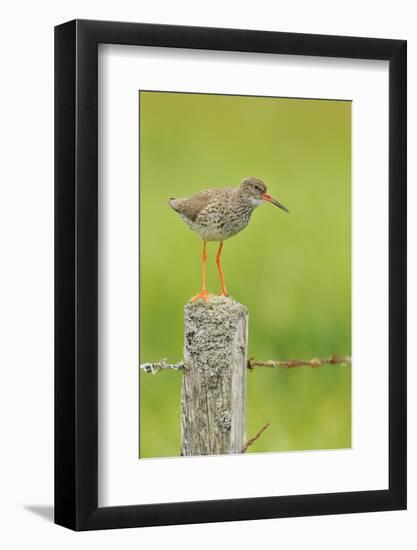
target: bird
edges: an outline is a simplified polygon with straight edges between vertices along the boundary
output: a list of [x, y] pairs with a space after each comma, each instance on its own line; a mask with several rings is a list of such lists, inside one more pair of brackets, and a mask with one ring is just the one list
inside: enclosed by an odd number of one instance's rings
[[228, 296], [220, 259], [224, 241], [234, 236], [246, 227], [254, 210], [266, 201], [288, 213], [289, 211], [286, 207], [267, 193], [267, 187], [263, 180], [256, 177], [245, 177], [237, 187], [212, 188], [200, 191], [189, 197], [183, 198], [170, 198], [168, 202], [171, 208], [178, 213], [185, 223], [203, 239], [202, 268], [202, 290], [190, 300], [194, 302], [200, 299], [207, 302], [209, 298], [209, 294], [206, 288], [206, 265], [207, 259], [206, 242], [211, 241], [219, 242], [216, 261], [221, 283], [221, 296]]

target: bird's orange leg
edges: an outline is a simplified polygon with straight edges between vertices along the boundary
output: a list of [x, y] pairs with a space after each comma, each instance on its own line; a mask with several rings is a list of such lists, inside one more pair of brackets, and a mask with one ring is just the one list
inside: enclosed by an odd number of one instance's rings
[[207, 259], [206, 246], [206, 241], [203, 241], [202, 267], [202, 288], [201, 292], [192, 298], [191, 301], [195, 301], [201, 298], [205, 301], [207, 301], [209, 295], [206, 289], [206, 263]]
[[221, 282], [222, 289], [220, 295], [227, 296], [228, 294], [225, 284], [220, 258], [221, 253], [223, 246], [223, 242], [221, 242], [216, 256], [216, 261], [218, 269]]

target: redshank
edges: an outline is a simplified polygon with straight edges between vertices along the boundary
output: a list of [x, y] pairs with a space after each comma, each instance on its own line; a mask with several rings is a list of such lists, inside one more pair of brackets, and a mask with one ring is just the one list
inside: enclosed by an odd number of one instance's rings
[[206, 263], [207, 259], [206, 246], [206, 241], [216, 241], [220, 243], [216, 257], [216, 261], [221, 282], [221, 295], [226, 296], [228, 295], [222, 270], [220, 258], [224, 241], [235, 235], [248, 225], [252, 212], [264, 202], [269, 202], [289, 213], [287, 208], [267, 193], [267, 187], [263, 181], [255, 177], [249, 177], [242, 180], [239, 187], [214, 188], [201, 191], [187, 198], [170, 198], [169, 204], [181, 217], [190, 228], [199, 234], [203, 241], [202, 270], [202, 291], [191, 299], [194, 301], [200, 298], [207, 302], [209, 295], [206, 288]]

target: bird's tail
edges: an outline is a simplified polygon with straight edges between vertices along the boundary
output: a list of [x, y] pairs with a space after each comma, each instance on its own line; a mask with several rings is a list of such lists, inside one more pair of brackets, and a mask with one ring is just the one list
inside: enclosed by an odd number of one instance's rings
[[170, 198], [168, 202], [172, 209], [173, 209], [178, 212], [179, 201], [180, 200], [174, 197], [175, 198]]

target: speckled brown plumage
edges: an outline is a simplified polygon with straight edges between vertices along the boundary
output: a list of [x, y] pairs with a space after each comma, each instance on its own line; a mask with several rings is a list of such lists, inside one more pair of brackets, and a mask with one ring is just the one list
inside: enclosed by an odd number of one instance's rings
[[229, 187], [208, 189], [197, 193], [187, 198], [171, 198], [169, 204], [178, 213], [191, 229], [198, 233], [204, 241], [223, 241], [235, 235], [246, 227], [255, 208], [261, 205], [267, 189], [265, 184], [259, 179], [251, 177], [243, 180], [238, 188]]
[[222, 294], [227, 294], [220, 263], [220, 255], [223, 241], [235, 235], [248, 225], [252, 212], [265, 201], [270, 202], [288, 212], [287, 208], [266, 193], [267, 189], [263, 181], [253, 176], [242, 180], [239, 187], [214, 188], [201, 191], [187, 198], [170, 198], [169, 204], [181, 217], [189, 227], [200, 235], [204, 242], [203, 255], [203, 290], [196, 298], [202, 298], [207, 299], [207, 292], [205, 288], [205, 268], [206, 254], [205, 241], [217, 241], [221, 243], [216, 259], [222, 284]]

